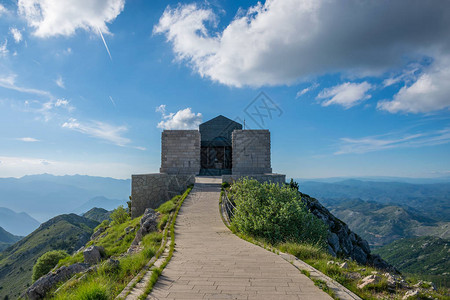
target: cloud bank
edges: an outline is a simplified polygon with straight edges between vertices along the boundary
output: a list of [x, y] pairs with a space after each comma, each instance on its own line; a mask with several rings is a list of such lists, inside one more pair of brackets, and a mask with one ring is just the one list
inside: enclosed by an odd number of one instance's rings
[[187, 61], [192, 68], [202, 76], [227, 85], [239, 87], [246, 85], [253, 86], [287, 84], [295, 82], [303, 77], [333, 71], [337, 72], [348, 71], [361, 75], [385, 70], [392, 67], [401, 65], [405, 54], [426, 54], [448, 50], [450, 45], [450, 3], [446, 1], [436, 1], [407, 0], [391, 1], [383, 0], [371, 2], [367, 1], [289, 0], [269, 0], [262, 4], [250, 7], [244, 15], [237, 15], [223, 31], [218, 30], [214, 31], [218, 18], [212, 9], [200, 7], [196, 4], [180, 5], [176, 8], [168, 7], [154, 28], [154, 33], [164, 34], [168, 41], [172, 43], [174, 52], [179, 59]]
[[[443, 0], [358, 1], [316, 0], [268, 0], [263, 4], [259, 3], [245, 11], [240, 10], [230, 23], [219, 28], [219, 17], [210, 7], [193, 4], [180, 4], [176, 7], [168, 6], [153, 30], [154, 34], [163, 34], [172, 45], [177, 61], [185, 63], [201, 76], [228, 86], [238, 87], [249, 86], [255, 87], [292, 84], [326, 74], [340, 73], [353, 78], [372, 76], [378, 77], [389, 72], [403, 68], [412, 61], [419, 61], [425, 57], [431, 58], [434, 62], [424, 69], [423, 74], [412, 82], [406, 82], [406, 77], [391, 78], [383, 83], [385, 87], [402, 81], [406, 85], [391, 99], [379, 103], [378, 108], [392, 113], [405, 112], [420, 113], [443, 109], [450, 107], [450, 98], [442, 95], [448, 94], [449, 63], [440, 64], [450, 60], [450, 2]], [[322, 91], [320, 98], [328, 93], [330, 100], [321, 103], [325, 105], [339, 104], [347, 108], [367, 99], [368, 85], [351, 83], [340, 87], [345, 90], [350, 99], [343, 99], [344, 92], [337, 90]], [[310, 90], [299, 91], [298, 97]]]

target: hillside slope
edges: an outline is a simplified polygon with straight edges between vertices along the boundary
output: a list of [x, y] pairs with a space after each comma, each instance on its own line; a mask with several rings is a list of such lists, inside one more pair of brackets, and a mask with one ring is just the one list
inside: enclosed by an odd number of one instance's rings
[[7, 248], [9, 246], [20, 240], [22, 237], [14, 235], [8, 232], [1, 227], [0, 228], [0, 252]]
[[435, 283], [450, 286], [450, 262], [449, 258], [450, 246], [450, 240], [433, 237], [417, 237], [415, 238], [401, 239], [378, 249], [374, 251], [387, 261], [396, 267], [402, 272], [410, 274], [419, 274], [423, 277], [427, 277]]
[[39, 228], [0, 254], [0, 288], [0, 299], [3, 299], [7, 294], [11, 300], [17, 298], [31, 282], [32, 268], [36, 260], [47, 251], [59, 249], [72, 253], [84, 245], [89, 239], [93, 230], [99, 223], [95, 221], [73, 214], [68, 214], [55, 217], [40, 225]]
[[7, 231], [15, 235], [24, 236], [28, 235], [37, 228], [41, 224], [37, 220], [33, 218], [24, 212], [18, 213], [10, 209], [4, 207], [0, 207], [0, 227], [2, 227]]

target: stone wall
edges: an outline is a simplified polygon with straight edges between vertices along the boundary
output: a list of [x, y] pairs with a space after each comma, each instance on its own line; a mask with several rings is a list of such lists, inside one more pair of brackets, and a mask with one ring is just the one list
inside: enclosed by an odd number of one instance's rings
[[195, 175], [191, 174], [181, 175], [183, 174], [173, 174], [157, 173], [155, 174], [132, 175], [132, 191], [131, 214], [133, 218], [137, 217], [143, 214], [146, 208], [156, 208], [164, 202], [181, 193], [186, 189], [188, 185], [195, 183]]
[[164, 130], [162, 133], [161, 144], [161, 165], [160, 172], [170, 174], [198, 174], [200, 170], [200, 133], [196, 130]]
[[267, 130], [234, 130], [232, 134], [232, 159], [233, 163], [232, 170], [232, 175], [259, 174], [272, 173], [270, 147], [271, 147], [270, 140], [270, 132]]

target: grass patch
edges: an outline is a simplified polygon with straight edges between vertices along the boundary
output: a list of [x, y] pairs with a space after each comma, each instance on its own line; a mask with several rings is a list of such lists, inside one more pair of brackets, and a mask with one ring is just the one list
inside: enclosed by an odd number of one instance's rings
[[302, 260], [311, 259], [325, 259], [332, 258], [331, 255], [327, 254], [322, 248], [316, 245], [306, 244], [301, 244], [292, 242], [280, 243], [277, 248], [281, 251], [291, 254]]
[[[142, 269], [152, 257], [161, 255], [157, 253], [162, 241], [163, 237], [163, 233], [159, 231], [150, 233], [144, 236], [141, 243], [144, 249], [140, 252], [132, 255], [120, 255], [126, 252], [134, 238], [139, 227], [141, 216], [132, 220], [128, 220], [123, 223], [119, 224], [117, 222], [105, 223], [100, 224], [97, 229], [103, 226], [106, 230], [96, 240], [88, 242], [85, 246], [96, 245], [105, 247], [106, 256], [117, 260], [118, 264], [105, 261], [94, 271], [81, 276], [79, 279], [67, 282], [61, 286], [57, 293], [52, 296], [49, 293], [49, 298], [60, 299], [112, 299], [118, 295], [123, 289]], [[69, 265], [74, 263], [83, 261], [83, 253], [81, 252], [61, 260], [58, 265]], [[162, 213], [158, 228], [163, 228], [169, 219], [169, 213]], [[173, 203], [179, 203], [182, 197], [178, 196], [173, 198], [161, 206], [169, 209]], [[187, 196], [186, 192], [183, 196]], [[167, 235], [167, 230], [164, 235]]]
[[319, 279], [315, 279], [311, 278], [311, 279], [317, 287], [318, 287], [328, 294], [334, 299], [338, 299], [335, 294], [327, 285], [325, 281]]
[[156, 210], [157, 211], [163, 214], [167, 214], [173, 211], [176, 207], [176, 202], [171, 199], [171, 200], [165, 202], [159, 206]]
[[117, 265], [111, 264], [107, 262], [102, 263], [97, 270], [86, 275], [85, 277], [74, 284], [68, 284], [62, 287], [60, 291], [55, 295], [54, 299], [104, 299], [102, 298], [83, 298], [84, 293], [93, 289], [103, 288], [107, 291], [105, 299], [110, 299], [119, 294], [132, 278], [138, 274], [141, 269], [145, 266], [149, 259], [155, 255], [162, 238], [162, 234], [158, 232], [153, 232], [143, 237], [142, 244], [145, 250], [133, 255], [129, 255], [118, 258], [119, 264]]

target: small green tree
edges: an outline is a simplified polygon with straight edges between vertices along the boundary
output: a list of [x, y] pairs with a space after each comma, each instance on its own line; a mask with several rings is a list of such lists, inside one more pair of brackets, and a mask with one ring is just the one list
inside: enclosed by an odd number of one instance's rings
[[121, 224], [125, 222], [130, 219], [130, 217], [126, 209], [121, 205], [112, 212], [110, 216], [115, 225], [120, 224]]
[[131, 219], [131, 213], [132, 209], [131, 211], [132, 205], [132, 196], [129, 196], [129, 201], [127, 201], [128, 211], [128, 213]]
[[32, 276], [32, 280], [33, 282], [40, 278], [42, 276], [46, 274], [56, 266], [60, 259], [62, 259], [68, 256], [67, 252], [62, 250], [52, 250], [54, 251], [49, 251], [45, 253], [39, 258], [38, 259], [33, 268]]
[[290, 188], [295, 190], [298, 191], [299, 189], [299, 184], [291, 178], [289, 185]]

